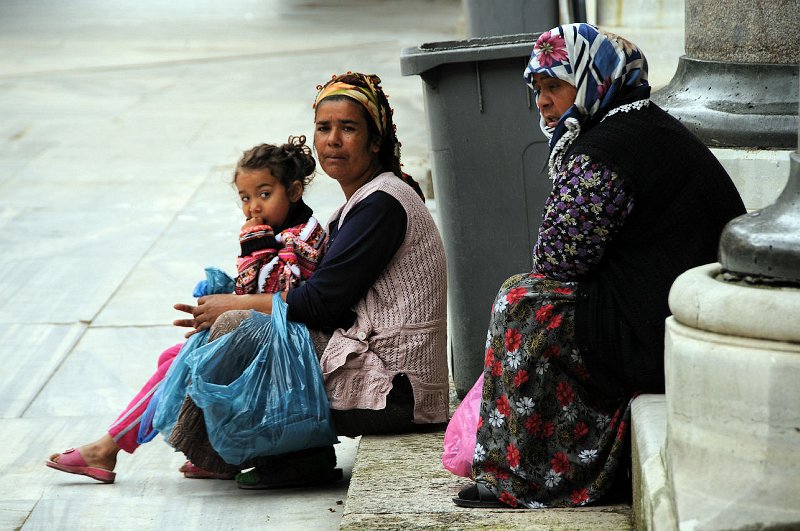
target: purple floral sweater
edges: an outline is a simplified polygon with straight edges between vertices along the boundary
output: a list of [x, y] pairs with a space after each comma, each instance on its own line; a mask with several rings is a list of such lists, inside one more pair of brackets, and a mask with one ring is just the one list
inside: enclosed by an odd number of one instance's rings
[[566, 281], [577, 280], [587, 275], [601, 260], [607, 243], [624, 223], [633, 208], [633, 199], [625, 188], [624, 181], [613, 169], [584, 155], [578, 154], [570, 157], [560, 169], [554, 180], [554, 186], [545, 204], [543, 219], [539, 232], [538, 240], [533, 250], [534, 271], [556, 280]]

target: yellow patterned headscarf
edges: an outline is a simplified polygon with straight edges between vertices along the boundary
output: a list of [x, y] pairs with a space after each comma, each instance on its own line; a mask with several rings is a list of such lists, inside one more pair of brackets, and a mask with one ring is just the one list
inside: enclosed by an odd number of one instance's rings
[[[355, 73], [349, 73], [342, 76], [335, 76], [323, 86], [318, 86], [318, 93], [312, 108], [316, 107], [321, 101], [330, 96], [337, 95], [342, 95], [353, 99], [365, 107], [376, 126], [381, 136], [386, 135], [388, 122], [386, 113], [378, 101], [377, 93], [379, 89], [375, 89], [380, 83], [378, 76]], [[363, 82], [364, 86], [358, 86], [340, 80], [341, 78], [356, 76]]]

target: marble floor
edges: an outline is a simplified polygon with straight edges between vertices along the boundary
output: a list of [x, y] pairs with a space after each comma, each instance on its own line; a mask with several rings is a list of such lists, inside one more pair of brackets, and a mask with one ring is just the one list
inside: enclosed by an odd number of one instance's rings
[[[140, 448], [134, 456], [120, 455], [115, 485], [100, 485], [82, 477], [58, 473], [42, 465], [49, 453], [96, 439], [153, 370], [160, 350], [181, 340], [181, 331], [169, 325], [178, 315], [171, 304], [191, 301], [191, 290], [207, 265], [234, 271], [241, 214], [229, 182], [233, 165], [242, 151], [260, 142], [282, 142], [291, 134], [312, 135], [311, 105], [318, 85], [336, 72], [355, 70], [380, 73], [393, 104], [407, 172], [425, 176], [430, 167], [420, 78], [400, 76], [399, 55], [403, 47], [457, 38], [464, 24], [459, 0], [174, 1], [4, 0], [0, 9], [0, 395], [0, 529], [217, 529], [222, 528], [337, 529], [349, 481], [329, 487], [296, 491], [246, 492], [225, 481], [185, 480], [176, 470], [184, 459], [159, 440]], [[323, 221], [343, 199], [339, 187], [321, 172], [307, 192], [307, 200]], [[348, 480], [358, 441], [344, 438], [336, 451]]]

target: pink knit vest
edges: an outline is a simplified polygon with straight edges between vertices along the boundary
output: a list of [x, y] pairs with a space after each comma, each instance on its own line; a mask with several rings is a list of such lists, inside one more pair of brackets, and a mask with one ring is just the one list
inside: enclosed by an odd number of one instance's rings
[[383, 173], [357, 190], [346, 203], [334, 213], [329, 224], [340, 216], [339, 226], [354, 206], [374, 191], [383, 191], [397, 199], [406, 211], [408, 221], [405, 238], [393, 259], [362, 300], [354, 307], [356, 322], [349, 330], [337, 329], [324, 352], [320, 362], [332, 409], [384, 409], [394, 375], [405, 373], [412, 384], [415, 403], [414, 423], [439, 423], [448, 420], [448, 371], [446, 353], [446, 263], [442, 240], [429, 212], [412, 188], [391, 173]]

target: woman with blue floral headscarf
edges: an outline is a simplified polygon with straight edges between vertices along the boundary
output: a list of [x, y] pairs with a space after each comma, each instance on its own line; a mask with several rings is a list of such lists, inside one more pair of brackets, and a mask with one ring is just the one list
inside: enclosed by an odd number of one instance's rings
[[568, 24], [553, 29], [539, 36], [523, 77], [535, 93], [542, 131], [550, 138], [549, 173], [553, 183], [533, 253], [534, 271], [512, 277], [503, 284], [493, 304], [486, 344], [484, 382], [473, 467], [476, 483], [463, 489], [453, 502], [466, 507], [560, 507], [585, 505], [630, 490], [628, 473], [630, 404], [636, 393], [664, 391], [663, 341], [669, 286], [682, 271], [715, 260], [722, 226], [745, 210], [731, 179], [707, 148], [676, 120], [650, 101], [646, 58], [633, 43], [587, 24]]

